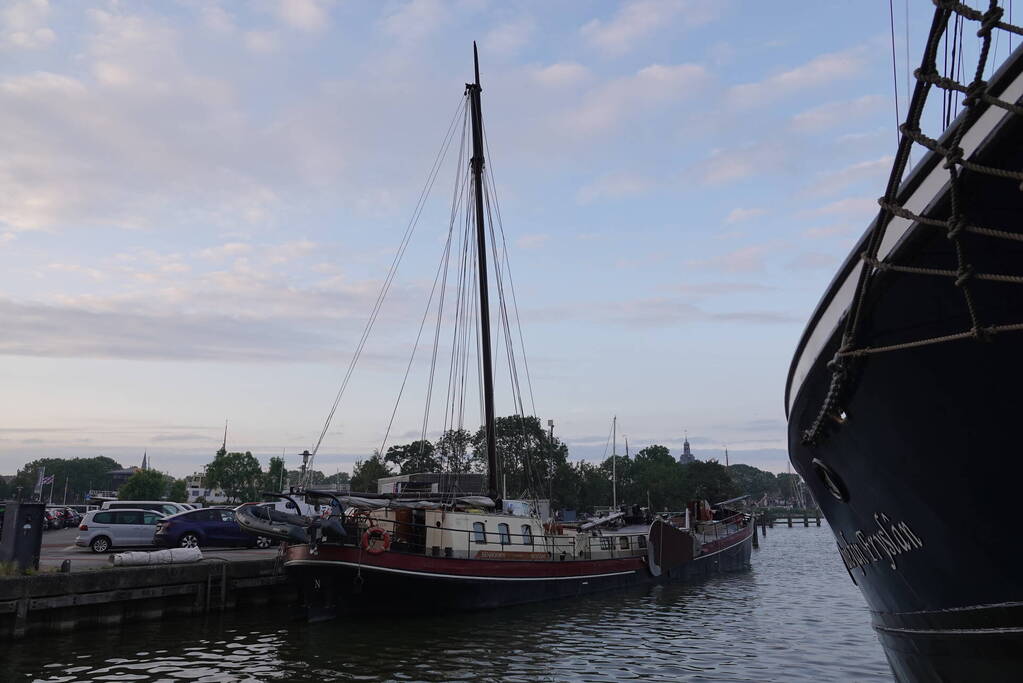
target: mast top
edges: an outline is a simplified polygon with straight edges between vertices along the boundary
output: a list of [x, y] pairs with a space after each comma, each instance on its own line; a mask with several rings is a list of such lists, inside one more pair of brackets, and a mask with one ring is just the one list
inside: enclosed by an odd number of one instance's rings
[[475, 40], [473, 43], [474, 58], [475, 76], [475, 84], [479, 89], [480, 85], [479, 66], [477, 46]]

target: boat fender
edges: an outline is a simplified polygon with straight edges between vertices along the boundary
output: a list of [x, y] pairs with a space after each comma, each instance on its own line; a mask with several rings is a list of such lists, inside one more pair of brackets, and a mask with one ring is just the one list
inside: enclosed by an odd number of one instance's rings
[[362, 534], [361, 545], [362, 549], [369, 553], [374, 555], [383, 553], [389, 549], [391, 542], [390, 536], [387, 531], [379, 527], [371, 527]]

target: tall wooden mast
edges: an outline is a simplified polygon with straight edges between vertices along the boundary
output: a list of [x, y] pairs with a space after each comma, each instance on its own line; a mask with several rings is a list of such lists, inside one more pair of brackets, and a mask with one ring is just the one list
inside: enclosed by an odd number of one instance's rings
[[486, 233], [483, 192], [484, 150], [480, 93], [481, 94], [477, 48], [474, 40], [474, 56], [475, 82], [465, 86], [469, 95], [473, 143], [473, 155], [471, 159], [472, 182], [475, 195], [475, 214], [477, 233], [481, 335], [484, 394], [485, 430], [486, 436], [488, 471], [488, 493], [492, 499], [497, 500], [498, 496], [496, 447], [491, 337], [489, 309]]

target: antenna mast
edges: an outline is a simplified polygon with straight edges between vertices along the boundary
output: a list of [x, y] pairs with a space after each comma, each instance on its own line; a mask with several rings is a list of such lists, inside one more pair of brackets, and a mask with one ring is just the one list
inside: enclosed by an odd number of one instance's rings
[[616, 416], [613, 416], [613, 436], [612, 459], [612, 474], [613, 510], [617, 510], [616, 475], [616, 463], [617, 459], [616, 452]]
[[475, 41], [473, 42], [475, 82], [465, 86], [469, 96], [473, 144], [473, 154], [470, 164], [475, 197], [475, 211], [479, 276], [480, 312], [485, 425], [488, 469], [488, 494], [496, 502], [498, 495], [494, 400], [491, 336], [489, 311], [488, 282], [486, 251], [486, 233], [483, 191], [484, 147], [483, 138], [478, 53]]

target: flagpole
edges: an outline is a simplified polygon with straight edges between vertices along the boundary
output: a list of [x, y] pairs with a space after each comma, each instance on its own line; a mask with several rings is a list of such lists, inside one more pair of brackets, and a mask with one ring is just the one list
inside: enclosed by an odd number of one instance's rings
[[63, 505], [67, 506], [66, 505], [67, 494], [68, 482], [68, 475], [66, 475], [65, 479], [65, 483], [62, 506]]

